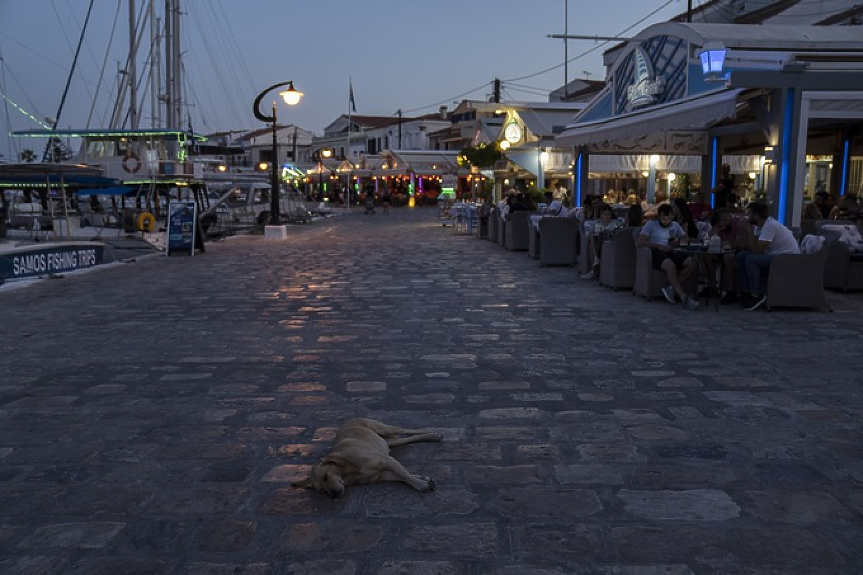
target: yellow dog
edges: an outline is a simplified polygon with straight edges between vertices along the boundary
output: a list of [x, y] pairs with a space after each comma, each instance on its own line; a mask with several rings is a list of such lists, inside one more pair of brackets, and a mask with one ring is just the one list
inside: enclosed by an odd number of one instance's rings
[[338, 430], [332, 450], [313, 466], [307, 478], [293, 484], [298, 487], [310, 488], [337, 498], [343, 493], [346, 486], [388, 481], [403, 481], [419, 492], [433, 491], [437, 486], [432, 478], [413, 475], [388, 453], [390, 448], [417, 442], [441, 442], [441, 435], [423, 430], [406, 429], [388, 425], [372, 419], [354, 419], [348, 421]]

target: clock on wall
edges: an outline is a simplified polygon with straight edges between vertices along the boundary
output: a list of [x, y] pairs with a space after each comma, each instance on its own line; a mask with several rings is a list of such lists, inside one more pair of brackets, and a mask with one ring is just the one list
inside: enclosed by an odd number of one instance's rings
[[520, 141], [522, 137], [522, 129], [518, 123], [513, 121], [511, 122], [505, 127], [504, 136], [507, 141], [511, 143], [515, 143]]

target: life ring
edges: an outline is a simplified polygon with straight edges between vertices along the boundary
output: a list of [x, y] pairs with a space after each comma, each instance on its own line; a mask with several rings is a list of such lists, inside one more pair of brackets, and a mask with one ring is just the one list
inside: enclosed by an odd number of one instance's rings
[[139, 231], [143, 231], [152, 232], [155, 230], [156, 221], [155, 216], [151, 213], [147, 212], [143, 212], [138, 216], [137, 221], [137, 227]]
[[122, 166], [124, 170], [128, 173], [134, 173], [138, 172], [141, 166], [141, 161], [139, 157], [133, 152], [128, 152], [124, 157], [122, 161]]

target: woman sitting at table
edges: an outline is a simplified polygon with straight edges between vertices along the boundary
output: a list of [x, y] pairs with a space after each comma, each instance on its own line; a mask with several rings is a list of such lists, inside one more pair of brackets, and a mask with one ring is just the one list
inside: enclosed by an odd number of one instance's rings
[[567, 214], [568, 210], [564, 206], [561, 199], [554, 199], [553, 192], [549, 191], [545, 191], [545, 198], [547, 206], [545, 213], [550, 216], [562, 216]]
[[585, 229], [589, 238], [589, 248], [590, 254], [593, 259], [593, 268], [587, 273], [580, 276], [585, 279], [592, 279], [598, 276], [599, 272], [601, 254], [604, 242], [611, 239], [616, 231], [622, 227], [621, 222], [613, 218], [614, 213], [612, 207], [604, 203], [600, 209], [600, 220], [590, 221], [585, 223]]
[[681, 225], [690, 240], [695, 240], [699, 238], [699, 229], [692, 215], [688, 205], [682, 198], [674, 198], [672, 201], [672, 208], [675, 216], [675, 220]]

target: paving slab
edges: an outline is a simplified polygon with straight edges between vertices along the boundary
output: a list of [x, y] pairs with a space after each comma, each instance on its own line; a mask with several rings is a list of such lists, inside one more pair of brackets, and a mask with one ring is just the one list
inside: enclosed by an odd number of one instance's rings
[[[537, 260], [440, 225], [435, 208], [402, 208], [387, 215], [354, 213], [289, 227], [284, 241], [249, 235], [211, 243], [197, 256], [140, 257], [130, 262], [0, 290], [0, 573], [159, 573], [535, 575], [585, 573], [632, 575], [860, 573], [863, 558], [863, 293], [827, 294], [834, 313], [810, 310], [744, 311], [735, 306], [687, 312], [662, 300], [649, 301], [581, 279], [572, 267], [541, 267]], [[291, 486], [329, 449], [339, 424], [355, 416], [435, 430], [444, 441], [398, 447], [393, 453], [411, 471], [436, 478], [438, 490], [424, 495], [396, 482], [349, 488], [340, 500]]]

